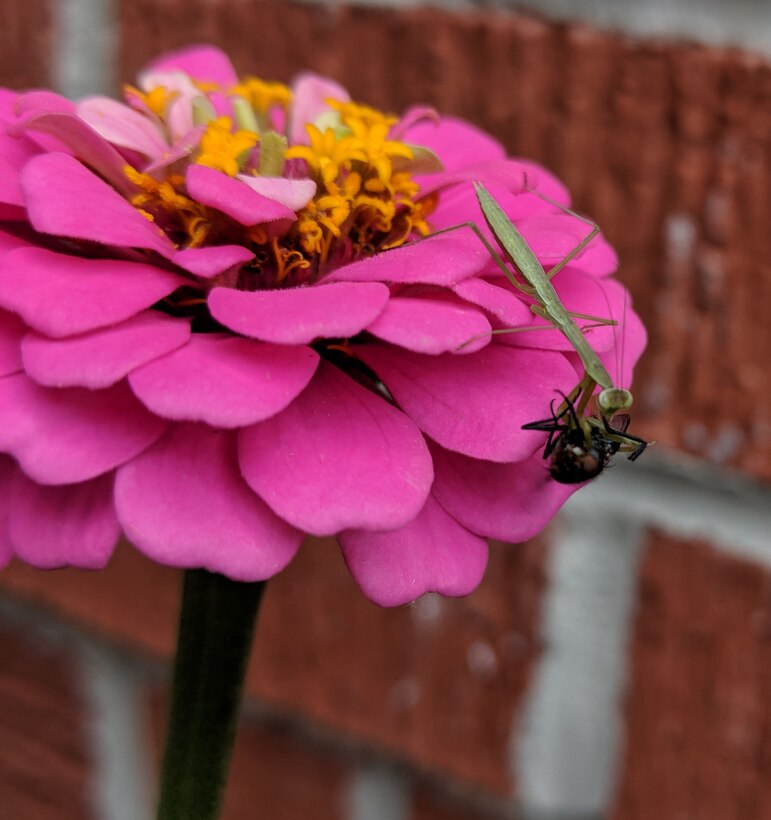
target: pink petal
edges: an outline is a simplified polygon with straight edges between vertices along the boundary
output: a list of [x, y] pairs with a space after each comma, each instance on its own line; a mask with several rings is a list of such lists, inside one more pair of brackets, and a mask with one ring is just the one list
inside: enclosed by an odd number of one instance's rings
[[454, 170], [416, 176], [415, 180], [420, 186], [420, 195], [425, 196], [437, 190], [462, 183], [470, 183], [476, 181], [482, 181], [488, 184], [496, 184], [502, 186], [513, 193], [520, 193], [525, 191], [529, 181], [524, 167], [519, 163], [509, 160], [496, 160], [491, 162], [469, 164]]
[[18, 173], [21, 168], [27, 161], [40, 152], [40, 148], [24, 136], [19, 135], [15, 136], [0, 131], [0, 156]]
[[195, 248], [188, 248], [174, 252], [170, 258], [172, 262], [187, 271], [203, 278], [212, 278], [221, 274], [254, 258], [254, 254], [245, 247], [237, 245], [224, 245]]
[[357, 334], [373, 321], [388, 301], [389, 291], [383, 283], [342, 283], [267, 291], [246, 292], [225, 288], [213, 288], [208, 299], [209, 308], [213, 317], [230, 329], [247, 336], [280, 344], [307, 344], [318, 338], [348, 337]]
[[269, 345], [246, 339], [210, 334], [194, 334], [188, 344], [135, 370], [129, 377], [129, 382], [136, 395], [153, 412], [166, 418], [187, 421], [202, 421], [216, 427], [230, 428], [244, 426], [266, 419], [282, 410], [305, 388], [315, 372], [319, 359], [318, 354], [309, 348]]
[[171, 427], [166, 435], [144, 453], [118, 470], [115, 489], [115, 502], [119, 519], [126, 534], [133, 544], [154, 560], [174, 566], [206, 568], [237, 580], [252, 581], [271, 577], [287, 565], [298, 549], [302, 536], [274, 515], [269, 509], [246, 485], [240, 475], [232, 434], [201, 425], [179, 424]]
[[26, 204], [21, 190], [18, 170], [18, 166], [14, 166], [5, 158], [0, 155], [0, 203], [22, 207]]
[[157, 158], [168, 150], [168, 146], [154, 123], [149, 119], [125, 104], [106, 97], [93, 96], [80, 101], [77, 107], [77, 115], [106, 140], [113, 145], [132, 150], [151, 158]]
[[21, 315], [29, 326], [48, 336], [60, 337], [77, 334], [120, 322], [148, 307], [188, 282], [177, 275], [146, 264], [115, 260], [89, 259], [65, 255], [37, 248], [22, 248], [0, 258], [0, 305]]
[[537, 192], [533, 197], [542, 203], [547, 201], [537, 195], [539, 194], [565, 207], [569, 207], [571, 203], [570, 193], [565, 185], [548, 169], [528, 158], [515, 157], [511, 158], [525, 168], [528, 180], [528, 187]]
[[173, 95], [165, 115], [165, 123], [173, 145], [194, 130], [193, 113], [193, 101], [197, 98], [203, 98], [204, 94], [194, 83], [188, 75], [178, 70], [171, 70], [161, 71], [151, 70], [140, 73], [137, 84], [145, 91], [149, 91], [157, 87], [162, 87]]
[[391, 129], [389, 133], [389, 138], [395, 140], [405, 140], [405, 135], [409, 130], [420, 124], [430, 124], [436, 127], [441, 122], [441, 118], [436, 109], [430, 106], [422, 105], [415, 105], [407, 109], [398, 122]]
[[447, 448], [478, 458], [499, 462], [520, 460], [530, 456], [537, 444], [529, 434], [521, 430], [522, 424], [547, 416], [549, 401], [558, 389], [568, 393], [576, 384], [576, 372], [562, 354], [490, 345], [470, 356], [427, 356], [375, 344], [358, 346], [357, 353], [380, 377], [398, 404], [426, 434]]
[[143, 248], [170, 255], [174, 246], [161, 230], [146, 218], [109, 185], [75, 159], [65, 154], [44, 154], [32, 159], [22, 172], [22, 186], [26, 199], [30, 223], [40, 232], [131, 248]]
[[[41, 143], [40, 134], [54, 138], [55, 142], [48, 145], [49, 150], [61, 153], [63, 147], [67, 156], [71, 152], [119, 191], [125, 194], [133, 193], [134, 188], [124, 173], [126, 162], [119, 152], [94, 130], [72, 113], [33, 113], [19, 121], [17, 128], [22, 130], [35, 140]], [[49, 186], [57, 176], [49, 178]]]
[[137, 367], [183, 345], [190, 337], [189, 321], [170, 317], [155, 311], [146, 311], [112, 326], [64, 339], [51, 339], [35, 332], [29, 333], [21, 344], [25, 372], [40, 384], [52, 387], [86, 387], [93, 389], [108, 387], [121, 379]]
[[[12, 251], [22, 248], [36, 247], [36, 244], [12, 233], [0, 229], [0, 264], [4, 262], [4, 257]], [[32, 231], [27, 232], [32, 236]]]
[[432, 482], [432, 465], [425, 442], [412, 421], [383, 398], [365, 389], [331, 365], [322, 361], [312, 382], [286, 410], [268, 420], [244, 429], [239, 435], [239, 459], [245, 480], [280, 516], [302, 530], [318, 535], [328, 535], [347, 528], [388, 530], [403, 526], [415, 517], [424, 504]]
[[0, 88], [0, 124], [7, 124], [15, 121], [17, 117], [17, 104], [21, 95], [19, 92], [5, 88]]
[[492, 283], [480, 278], [474, 277], [462, 281], [453, 286], [452, 290], [466, 301], [483, 308], [495, 317], [504, 325], [510, 327], [526, 326], [531, 323], [533, 315], [527, 305], [520, 299], [512, 285], [504, 280], [500, 285]]
[[191, 129], [182, 135], [176, 136], [174, 144], [166, 149], [164, 153], [144, 168], [144, 172], [154, 175], [181, 159], [185, 158], [193, 152], [199, 145], [202, 136], [207, 127], [202, 125]]
[[332, 80], [310, 73], [299, 74], [294, 83], [289, 134], [290, 144], [308, 144], [309, 141], [305, 125], [309, 123], [314, 123], [322, 114], [331, 110], [326, 100], [330, 98], [344, 102], [350, 101], [350, 97], [347, 91], [340, 85]]
[[20, 371], [22, 367], [22, 362], [20, 348], [22, 337], [27, 333], [27, 327], [18, 316], [0, 309], [0, 376], [5, 376]]
[[420, 283], [444, 286], [451, 286], [483, 269], [489, 261], [489, 253], [470, 229], [461, 227], [459, 230], [408, 244], [338, 268], [325, 277], [324, 282], [364, 282], [383, 281], [397, 283]]
[[152, 62], [148, 68], [149, 71], [181, 71], [198, 81], [217, 84], [225, 90], [238, 83], [238, 77], [229, 58], [223, 51], [216, 47], [208, 45], [194, 45], [164, 54]]
[[[591, 226], [568, 214], [553, 214], [551, 215], [535, 216], [520, 220], [516, 225], [541, 263], [546, 267], [559, 263], [591, 232]], [[618, 267], [618, 257], [612, 248], [602, 236], [596, 236], [571, 262], [571, 267], [585, 271], [595, 276], [602, 276], [612, 274]]]
[[489, 343], [491, 327], [489, 322], [479, 310], [461, 303], [428, 298], [392, 297], [381, 314], [367, 327], [367, 331], [378, 338], [416, 352], [433, 355], [449, 352], [471, 353]]
[[13, 548], [8, 533], [8, 519], [11, 506], [10, 491], [15, 474], [19, 471], [15, 461], [8, 456], [0, 455], [0, 569], [6, 566], [13, 556]]
[[357, 530], [340, 533], [337, 537], [349, 569], [366, 596], [381, 606], [395, 606], [409, 603], [425, 593], [433, 591], [449, 596], [465, 596], [477, 587], [483, 577], [488, 557], [487, 543], [458, 524], [430, 495], [423, 509], [415, 519], [399, 530], [382, 533]]
[[427, 147], [437, 154], [447, 170], [457, 170], [469, 164], [469, 157], [479, 163], [505, 159], [506, 153], [502, 145], [492, 137], [469, 123], [455, 117], [442, 117], [438, 124], [428, 121], [422, 121], [406, 131], [403, 138], [408, 143]]
[[27, 222], [27, 214], [26, 209], [19, 206], [4, 203], [0, 202], [0, 222]]
[[265, 197], [283, 205], [294, 212], [301, 210], [313, 197], [316, 191], [316, 183], [309, 179], [290, 179], [279, 177], [264, 177], [241, 174], [236, 177], [256, 192]]
[[36, 484], [18, 471], [12, 486], [8, 533], [17, 556], [33, 566], [45, 569], [72, 566], [88, 569], [101, 569], [107, 564], [120, 532], [113, 504], [113, 475], [108, 474], [83, 483], [52, 487]]
[[33, 90], [18, 96], [14, 109], [19, 119], [31, 113], [53, 113], [76, 114], [76, 104], [62, 95], [46, 90]]
[[433, 492], [444, 508], [465, 527], [483, 536], [516, 543], [532, 538], [546, 526], [577, 486], [561, 484], [551, 478], [540, 450], [525, 460], [504, 464], [496, 464], [471, 458], [436, 447], [431, 447], [437, 472]]
[[284, 205], [259, 194], [243, 182], [214, 169], [201, 165], [189, 165], [186, 178], [189, 195], [202, 204], [215, 208], [242, 224], [248, 226], [283, 219], [296, 219], [295, 213]]
[[77, 388], [54, 390], [38, 386], [25, 375], [19, 374], [0, 379], [0, 449], [15, 456], [23, 470], [35, 481], [45, 484], [68, 484], [88, 480], [108, 471], [138, 454], [161, 435], [168, 423], [149, 414], [133, 395], [124, 382], [99, 392]]

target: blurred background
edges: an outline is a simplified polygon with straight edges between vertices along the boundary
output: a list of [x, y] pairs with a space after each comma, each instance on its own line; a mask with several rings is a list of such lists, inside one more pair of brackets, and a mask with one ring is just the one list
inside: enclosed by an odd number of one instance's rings
[[[649, 329], [650, 345], [636, 376], [634, 432], [658, 443], [635, 465], [620, 463], [575, 497], [545, 534], [528, 545], [493, 545], [488, 573], [480, 590], [462, 601], [426, 596], [410, 607], [382, 611], [361, 597], [332, 542], [312, 542], [268, 589], [249, 674], [248, 693], [225, 814], [226, 820], [590, 820], [753, 820], [771, 817], [771, 438], [769, 374], [771, 287], [771, 5], [758, 1], [639, 0], [441, 3], [248, 0], [3, 0], [0, 33], [0, 84], [14, 88], [51, 86], [72, 97], [115, 90], [155, 54], [204, 40], [226, 48], [240, 72], [286, 81], [305, 68], [336, 77], [358, 99], [395, 112], [419, 101], [471, 120], [500, 138], [512, 154], [535, 158], [567, 181], [578, 209], [595, 219], [621, 255], [620, 273]], [[178, 603], [179, 572], [151, 564], [125, 545], [104, 573], [35, 571], [16, 563], [0, 574], [0, 816], [5, 820], [148, 820]]]

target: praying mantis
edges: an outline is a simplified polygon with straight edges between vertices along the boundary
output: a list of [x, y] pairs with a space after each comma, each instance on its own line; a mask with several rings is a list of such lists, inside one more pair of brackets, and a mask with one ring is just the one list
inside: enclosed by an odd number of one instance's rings
[[[564, 396], [561, 408], [555, 413], [552, 401], [552, 414], [550, 418], [525, 424], [524, 429], [548, 432], [549, 436], [544, 451], [544, 458], [550, 458], [550, 473], [557, 482], [570, 484], [583, 482], [598, 475], [617, 451], [630, 452], [629, 459], [633, 461], [647, 448], [647, 442], [627, 432], [629, 416], [620, 412], [632, 406], [633, 398], [630, 391], [615, 386], [607, 370], [560, 299], [550, 279], [588, 245], [599, 231], [597, 226], [547, 274], [522, 235], [484, 186], [477, 182], [474, 186], [481, 209], [490, 228], [511, 263], [529, 284], [524, 287], [504, 264], [502, 268], [508, 279], [516, 288], [533, 296], [538, 302], [530, 307], [535, 314], [545, 319], [564, 334], [578, 355], [584, 368], [584, 376], [569, 396]], [[601, 389], [596, 399], [598, 416], [584, 415], [587, 406], [598, 385]], [[610, 423], [617, 414], [621, 426], [615, 427]]]

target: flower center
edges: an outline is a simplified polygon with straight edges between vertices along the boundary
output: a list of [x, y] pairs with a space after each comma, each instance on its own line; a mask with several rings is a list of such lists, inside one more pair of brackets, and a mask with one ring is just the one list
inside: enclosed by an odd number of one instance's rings
[[[175, 134], [174, 125], [186, 116], [191, 126], [203, 127], [193, 148], [180, 152], [180, 158], [165, 170], [144, 172], [127, 165], [126, 176], [137, 188], [130, 202], [166, 232], [179, 248], [230, 243], [242, 244], [254, 252], [255, 260], [243, 268], [236, 286], [247, 289], [262, 289], [303, 284], [321, 277], [329, 266], [398, 246], [415, 236], [431, 233], [427, 218], [437, 203], [434, 196], [421, 198], [411, 170], [415, 156], [414, 147], [389, 136], [397, 118], [367, 106], [331, 99], [324, 100], [326, 110], [312, 122], [306, 123], [307, 143], [288, 146], [288, 130], [292, 117], [292, 93], [288, 87], [249, 76], [228, 90], [183, 78], [187, 84], [175, 78], [174, 89], [161, 85], [142, 90], [127, 88], [128, 101], [152, 119], [173, 151], [186, 135]], [[184, 171], [189, 164], [205, 165], [231, 177], [280, 179], [288, 185], [303, 179], [315, 182], [315, 194], [300, 207], [291, 206], [296, 218], [245, 227], [221, 212], [196, 201], [186, 189]], [[231, 113], [221, 116], [225, 99]]]

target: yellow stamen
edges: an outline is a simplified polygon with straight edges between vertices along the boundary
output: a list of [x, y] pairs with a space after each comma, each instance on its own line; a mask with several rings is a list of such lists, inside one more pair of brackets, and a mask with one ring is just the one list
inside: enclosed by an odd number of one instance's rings
[[275, 106], [287, 108], [292, 98], [292, 91], [286, 86], [277, 82], [268, 82], [252, 76], [245, 78], [237, 85], [229, 89], [229, 93], [246, 99], [256, 112], [265, 113], [271, 108]]
[[141, 100], [150, 111], [160, 118], [164, 119], [172, 102], [179, 97], [179, 92], [167, 88], [163, 86], [157, 86], [146, 92], [127, 84], [123, 87], [125, 96], [132, 96]]
[[196, 163], [222, 171], [230, 176], [234, 176], [239, 172], [241, 163], [244, 157], [258, 141], [258, 134], [244, 130], [232, 131], [232, 122], [230, 118], [222, 116], [209, 123], [201, 139], [200, 150]]

